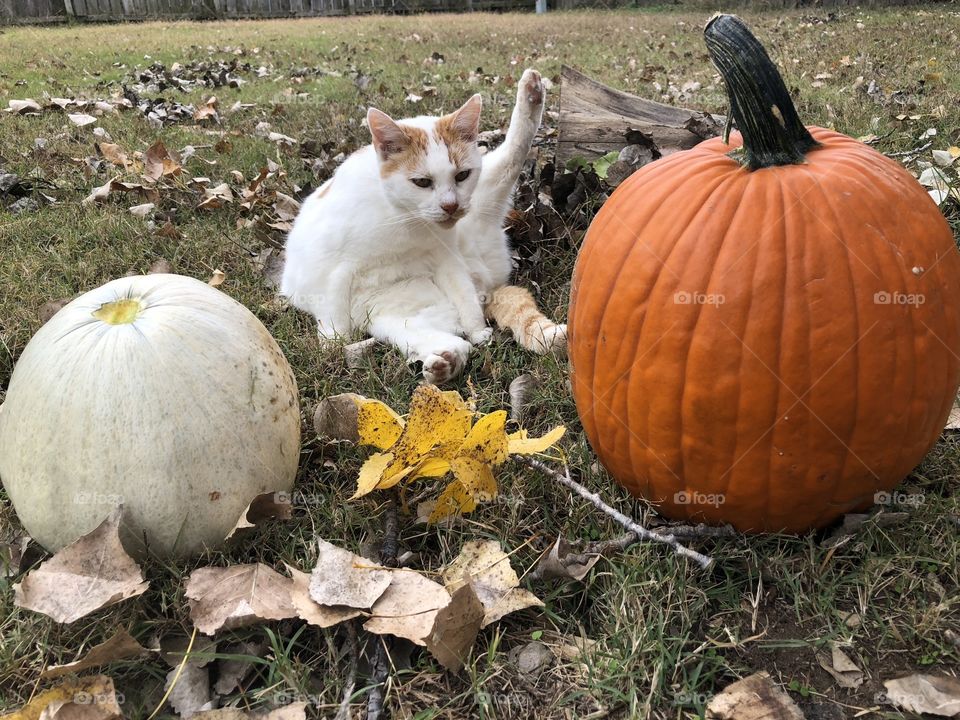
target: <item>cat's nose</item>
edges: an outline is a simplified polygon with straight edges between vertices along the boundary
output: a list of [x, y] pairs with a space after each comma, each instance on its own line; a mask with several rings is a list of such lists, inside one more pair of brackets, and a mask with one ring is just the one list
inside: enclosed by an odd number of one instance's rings
[[454, 201], [450, 202], [441, 203], [441, 209], [445, 211], [447, 214], [452, 216], [459, 208], [458, 202]]

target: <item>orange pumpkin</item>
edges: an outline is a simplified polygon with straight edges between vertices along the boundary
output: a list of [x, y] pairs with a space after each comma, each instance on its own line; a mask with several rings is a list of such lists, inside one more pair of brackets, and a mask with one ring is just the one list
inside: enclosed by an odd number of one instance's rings
[[568, 323], [573, 392], [586, 434], [599, 459], [618, 482], [674, 519], [732, 524], [741, 531], [798, 531], [826, 525], [843, 513], [872, 507], [877, 493], [893, 489], [936, 443], [960, 383], [960, 258], [950, 228], [925, 190], [900, 165], [856, 140], [827, 129], [803, 127], [773, 62], [738, 17], [717, 15], [706, 27], [707, 46], [728, 87], [732, 116], [743, 135], [709, 140], [638, 170], [613, 193], [589, 228], [575, 267]]

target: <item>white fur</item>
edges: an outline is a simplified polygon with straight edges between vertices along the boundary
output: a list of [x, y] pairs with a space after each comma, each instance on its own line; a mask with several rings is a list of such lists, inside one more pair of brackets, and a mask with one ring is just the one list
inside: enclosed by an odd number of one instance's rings
[[[349, 156], [331, 179], [305, 201], [288, 239], [281, 291], [296, 306], [315, 315], [322, 340], [343, 337], [359, 330], [400, 347], [411, 361], [422, 361], [427, 382], [442, 382], [459, 373], [473, 344], [483, 343], [491, 336], [484, 317], [484, 299], [507, 281], [512, 267], [503, 224], [511, 203], [511, 195], [538, 128], [542, 114], [544, 90], [538, 72], [527, 70], [519, 83], [518, 98], [504, 144], [484, 157], [477, 152], [459, 169], [452, 165], [444, 143], [431, 142], [423, 166], [412, 173], [395, 172], [382, 179], [379, 170], [384, 157], [372, 144]], [[437, 118], [421, 117], [399, 122], [431, 130]], [[426, 189], [415, 186], [410, 177], [432, 177], [434, 186]], [[474, 168], [467, 180], [457, 184], [453, 176], [464, 167]], [[453, 216], [440, 207], [455, 202], [460, 206]], [[370, 124], [389, 123], [373, 111]]]

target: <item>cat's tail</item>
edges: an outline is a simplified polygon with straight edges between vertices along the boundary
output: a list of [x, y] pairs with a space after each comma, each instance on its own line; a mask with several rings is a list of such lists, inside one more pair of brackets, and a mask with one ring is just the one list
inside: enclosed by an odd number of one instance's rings
[[521, 287], [506, 285], [495, 290], [485, 308], [486, 316], [493, 320], [502, 328], [509, 329], [520, 346], [539, 354], [551, 352], [566, 354], [567, 341], [566, 334], [566, 325], [555, 323], [540, 312], [532, 295], [527, 289]]

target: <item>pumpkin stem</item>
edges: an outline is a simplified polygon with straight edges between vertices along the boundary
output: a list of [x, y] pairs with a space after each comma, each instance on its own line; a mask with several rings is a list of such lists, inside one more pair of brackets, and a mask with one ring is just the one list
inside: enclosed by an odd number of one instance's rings
[[714, 63], [726, 83], [730, 106], [730, 113], [743, 138], [743, 152], [742, 163], [751, 170], [767, 167], [802, 163], [805, 159], [805, 153], [818, 145], [801, 121], [779, 71], [762, 45], [739, 17], [727, 14], [717, 14], [707, 23], [704, 32], [707, 48]]

